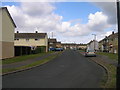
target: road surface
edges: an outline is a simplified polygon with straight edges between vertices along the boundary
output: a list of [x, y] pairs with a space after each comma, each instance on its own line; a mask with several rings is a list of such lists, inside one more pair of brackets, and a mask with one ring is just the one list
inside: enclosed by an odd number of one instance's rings
[[66, 50], [66, 51], [62, 53], [63, 54], [53, 60], [45, 64], [38, 67], [34, 68], [33, 69], [20, 72], [3, 76], [3, 88], [99, 88], [100, 86], [100, 82], [105, 74], [105, 70], [101, 67], [95, 63], [91, 61], [87, 58], [82, 55], [77, 51], [70, 50]]

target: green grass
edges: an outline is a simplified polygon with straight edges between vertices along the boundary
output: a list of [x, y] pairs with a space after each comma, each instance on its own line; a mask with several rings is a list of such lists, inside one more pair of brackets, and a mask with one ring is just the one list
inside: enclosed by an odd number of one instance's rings
[[117, 69], [115, 66], [107, 64], [103, 64], [105, 65], [106, 68], [107, 66], [108, 72], [108, 76], [109, 74], [108, 79], [108, 80], [105, 85], [104, 88], [116, 88], [116, 72], [117, 74], [116, 70], [117, 72], [116, 68]]
[[[106, 67], [107, 71], [108, 74], [104, 76], [103, 80], [101, 81], [100, 86], [102, 88], [116, 88], [116, 79], [117, 69], [116, 71], [117, 68], [113, 65], [108, 64], [103, 62], [104, 61], [94, 60], [97, 64], [98, 63], [103, 66]], [[108, 78], [108, 79], [107, 80], [107, 78]]]
[[53, 55], [46, 58], [42, 60], [37, 61], [33, 63], [23, 66], [16, 68], [12, 68], [2, 69], [2, 73], [5, 73], [18, 70], [24, 69], [35, 66], [40, 65], [46, 63], [51, 60], [53, 60], [56, 56], [57, 58], [58, 54], [54, 55]]
[[49, 53], [44, 53], [34, 54], [28, 55], [18, 56], [13, 58], [2, 60], [2, 64], [9, 64], [23, 61], [31, 59], [42, 56], [46, 54], [53, 53], [51, 52], [47, 52]]
[[107, 56], [111, 59], [116, 60], [118, 60], [118, 54], [109, 53], [101, 52], [97, 52], [98, 55], [102, 55]]

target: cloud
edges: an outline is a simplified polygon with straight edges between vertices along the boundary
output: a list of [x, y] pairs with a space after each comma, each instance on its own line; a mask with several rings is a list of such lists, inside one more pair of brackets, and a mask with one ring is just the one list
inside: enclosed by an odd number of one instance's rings
[[97, 12], [94, 14], [89, 14], [89, 18], [88, 16], [89, 19], [87, 25], [90, 30], [100, 32], [104, 30], [104, 29], [109, 27], [111, 26], [107, 23], [108, 17], [101, 12]]
[[[56, 8], [47, 2], [43, 3], [44, 2], [39, 3], [35, 2], [30, 3], [32, 2], [26, 2], [28, 3], [23, 2], [21, 5], [23, 12], [24, 12], [29, 15], [32, 16], [36, 16], [40, 17], [41, 16], [45, 16], [52, 13], [52, 11]], [[48, 7], [48, 8], [47, 9], [47, 7]]]
[[[9, 11], [13, 18], [17, 26], [16, 32], [18, 29], [21, 32], [35, 32], [35, 30], [38, 30], [40, 32], [47, 32], [50, 38], [50, 32], [54, 32], [59, 39], [59, 41], [61, 37], [61, 41], [65, 38], [67, 38], [69, 42], [70, 41], [72, 40], [78, 42], [88, 42], [89, 35], [94, 32], [95, 33], [99, 33], [104, 32], [105, 29], [111, 27], [111, 25], [110, 20], [113, 18], [109, 19], [110, 16], [107, 16], [107, 13], [102, 12], [90, 13], [88, 16], [88, 22], [85, 24], [83, 24], [79, 21], [82, 19], [78, 19], [69, 21], [63, 21], [63, 16], [57, 15], [59, 14], [54, 13], [54, 11], [56, 8], [53, 3], [48, 2], [42, 3], [44, 2], [39, 3], [33, 2], [35, 3], [29, 2], [22, 2], [20, 6], [7, 6]], [[109, 20], [109, 24], [108, 22]], [[74, 26], [73, 24], [74, 22]], [[81, 37], [83, 38], [80, 38]]]
[[97, 7], [101, 8], [101, 9], [104, 15], [105, 14], [107, 17], [108, 15], [108, 23], [111, 24], [116, 24], [117, 22], [117, 11], [116, 2], [115, 1], [113, 2], [94, 2], [93, 5], [94, 3]]

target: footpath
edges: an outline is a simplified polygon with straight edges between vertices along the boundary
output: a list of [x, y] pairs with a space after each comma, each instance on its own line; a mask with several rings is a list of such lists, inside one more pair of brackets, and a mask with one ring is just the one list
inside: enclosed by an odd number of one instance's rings
[[[113, 60], [108, 57], [109, 56], [102, 55], [98, 55], [95, 57], [85, 57], [88, 58], [90, 60], [94, 61], [94, 62], [103, 67], [106, 71], [106, 76], [105, 76], [103, 81], [100, 82], [104, 83], [100, 86], [103, 88], [116, 88], [116, 72], [117, 74], [116, 70], [117, 72], [118, 60]], [[80, 51], [79, 50], [80, 54], [85, 55], [85, 52], [84, 51]]]
[[56, 53], [50, 53], [36, 58], [23, 61], [9, 64], [6, 64], [2, 65], [2, 69], [11, 68], [15, 68], [27, 65], [37, 61], [42, 60], [50, 56], [57, 54], [59, 52], [54, 52]]
[[[103, 62], [107, 64], [114, 65], [116, 68], [118, 64], [118, 61], [116, 60], [109, 59], [109, 57], [107, 56], [102, 55], [98, 55], [95, 57], [87, 57], [92, 60], [97, 61]], [[79, 52], [83, 55], [86, 53], [84, 52]]]
[[[53, 53], [46, 54], [42, 56], [40, 56], [32, 59], [24, 60], [26, 61], [17, 62], [9, 64], [3, 64], [2, 67], [2, 75], [6, 75], [9, 74], [23, 71], [31, 69], [35, 67], [37, 67], [49, 61], [51, 59], [55, 57], [57, 57], [55, 56], [60, 54], [60, 52], [55, 52]], [[35, 64], [39, 62], [44, 62], [40, 64]], [[32, 66], [29, 65], [33, 64], [32, 65]], [[5, 72], [3, 72], [4, 69]], [[8, 72], [5, 71], [6, 69], [7, 71]], [[46, 61], [44, 60], [47, 59]], [[49, 60], [48, 59], [49, 57]]]

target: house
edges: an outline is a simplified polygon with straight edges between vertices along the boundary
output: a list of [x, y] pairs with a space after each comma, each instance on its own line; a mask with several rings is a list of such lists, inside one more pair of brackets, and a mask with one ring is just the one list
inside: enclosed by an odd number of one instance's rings
[[0, 59], [3, 59], [10, 58], [14, 57], [14, 31], [16, 27], [16, 26], [7, 8], [5, 7], [1, 7], [0, 10], [0, 52], [1, 56], [0, 54]]
[[113, 53], [118, 53], [118, 33], [111, 32], [113, 33], [111, 34], [110, 35], [105, 37], [105, 38], [100, 41], [99, 42], [99, 47], [100, 51], [108, 52]]
[[99, 51], [105, 52], [109, 52], [109, 46], [108, 37], [106, 36], [105, 38], [99, 41]]
[[56, 42], [56, 48], [62, 48], [61, 42]]
[[99, 50], [98, 46], [98, 44], [99, 46], [98, 41], [94, 40], [91, 40], [87, 45], [87, 49], [94, 50], [98, 51]]
[[49, 38], [48, 41], [48, 48], [56, 48], [56, 44], [57, 42], [56, 38]]
[[65, 49], [86, 49], [87, 44], [86, 46], [86, 44], [82, 44], [70, 43], [62, 43], [62, 47]]
[[79, 49], [83, 49], [83, 50], [87, 48], [87, 44], [84, 44], [80, 43], [82, 44], [77, 44], [77, 48]]
[[77, 45], [74, 43], [62, 43], [62, 47], [65, 49], [72, 49], [77, 48]]
[[48, 38], [47, 33], [38, 33], [37, 31], [34, 33], [19, 33], [18, 30], [16, 34], [15, 32], [15, 41], [14, 39], [15, 46], [27, 46], [31, 47], [31, 50], [34, 50], [38, 48], [39, 47], [44, 47], [44, 51], [47, 52], [48, 50]]

